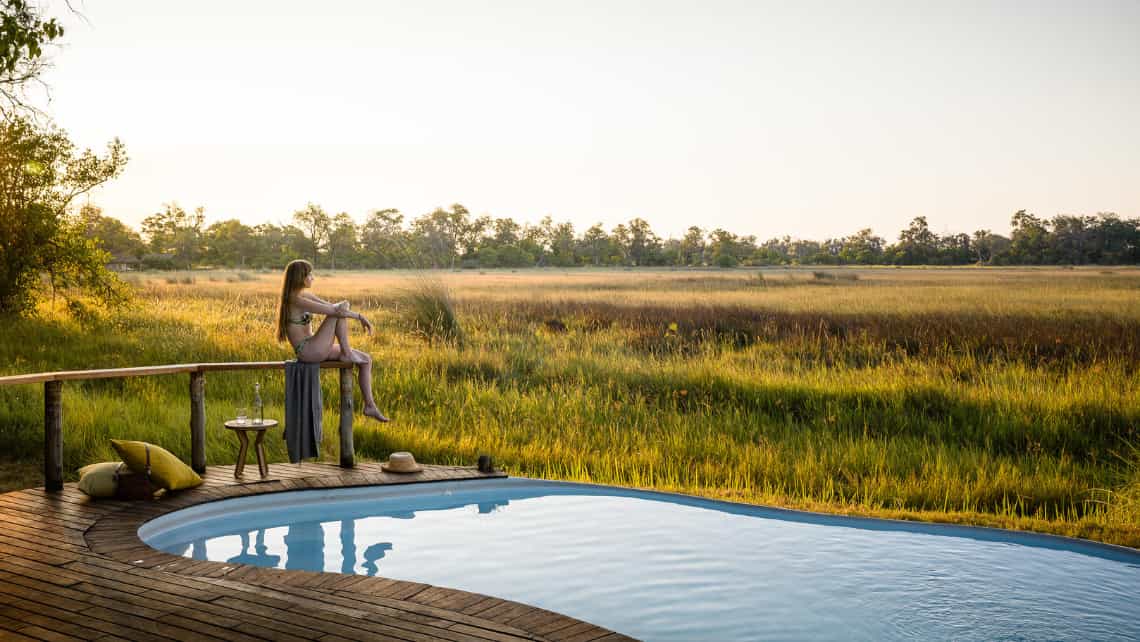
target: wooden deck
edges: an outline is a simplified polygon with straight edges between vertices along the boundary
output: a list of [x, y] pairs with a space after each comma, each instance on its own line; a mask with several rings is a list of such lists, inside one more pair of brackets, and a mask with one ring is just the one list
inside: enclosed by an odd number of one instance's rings
[[178, 557], [148, 547], [137, 538], [137, 526], [156, 516], [188, 506], [231, 497], [300, 489], [456, 480], [490, 477], [470, 468], [429, 466], [413, 476], [382, 473], [379, 464], [361, 464], [351, 470], [325, 464], [272, 464], [270, 481], [235, 481], [232, 466], [209, 467], [204, 486], [152, 502], [92, 501], [70, 484], [54, 494], [39, 488], [0, 494], [0, 640], [272, 640], [320, 640], [330, 642], [354, 640], [425, 640], [484, 641], [543, 640], [574, 642], [626, 640], [630, 638], [566, 616], [506, 600], [441, 587], [377, 577], [283, 570]]

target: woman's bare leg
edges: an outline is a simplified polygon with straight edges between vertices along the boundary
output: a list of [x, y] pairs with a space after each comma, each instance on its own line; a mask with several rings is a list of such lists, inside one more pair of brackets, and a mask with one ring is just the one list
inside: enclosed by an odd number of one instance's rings
[[372, 365], [373, 361], [370, 355], [356, 349], [355, 354], [360, 359], [358, 381], [361, 390], [364, 403], [363, 414], [383, 422], [390, 421], [378, 408], [375, 402], [372, 391]]
[[335, 347], [334, 342], [336, 338], [338, 322], [344, 319], [328, 316], [323, 320], [317, 330], [308, 341], [299, 356], [300, 360], [307, 362], [319, 362], [337, 357], [332, 356]]
[[337, 318], [336, 327], [336, 335], [340, 348], [341, 359], [358, 365], [362, 364], [361, 357], [358, 355], [359, 351], [352, 350], [349, 340], [348, 322], [346, 318]]
[[[359, 360], [358, 384], [360, 388], [364, 405], [362, 409], [362, 413], [379, 421], [384, 422], [390, 421], [378, 408], [374, 400], [371, 383], [372, 379], [372, 359], [370, 355], [355, 349], [353, 357]], [[343, 356], [338, 346], [333, 347], [328, 359], [345, 361], [348, 359]]]

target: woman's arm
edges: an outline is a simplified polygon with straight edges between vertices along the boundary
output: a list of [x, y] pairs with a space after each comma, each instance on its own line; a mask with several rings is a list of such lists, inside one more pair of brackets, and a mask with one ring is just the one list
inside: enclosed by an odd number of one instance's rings
[[348, 301], [343, 301], [334, 305], [313, 296], [305, 294], [299, 294], [291, 298], [290, 304], [303, 311], [333, 316], [352, 318], [358, 318], [359, 315], [350, 311]]
[[336, 305], [332, 303], [321, 298], [310, 292], [304, 292], [299, 294], [298, 293], [298, 297], [303, 297], [309, 299], [318, 303], [330, 305]]

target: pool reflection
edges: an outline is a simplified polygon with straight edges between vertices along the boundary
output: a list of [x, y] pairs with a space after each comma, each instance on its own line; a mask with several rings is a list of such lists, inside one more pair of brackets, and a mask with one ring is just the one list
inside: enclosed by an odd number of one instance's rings
[[[280, 561], [280, 555], [268, 555], [268, 548], [265, 543], [265, 529], [258, 530], [239, 534], [241, 541], [241, 553], [227, 559], [227, 563], [236, 563], [249, 564], [267, 567], [276, 567]], [[249, 553], [251, 533], [255, 533], [255, 542], [253, 551]]]
[[315, 521], [307, 521], [290, 524], [284, 539], [286, 551], [285, 568], [289, 570], [319, 570], [323, 568], [324, 560], [324, 529], [321, 522]]

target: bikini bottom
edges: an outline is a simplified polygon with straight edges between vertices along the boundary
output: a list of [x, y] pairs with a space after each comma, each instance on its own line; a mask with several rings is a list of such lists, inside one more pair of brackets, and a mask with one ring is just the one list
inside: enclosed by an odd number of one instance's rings
[[297, 357], [298, 361], [303, 361], [301, 354], [306, 345], [314, 336], [308, 336], [300, 341], [294, 346], [295, 354]]

